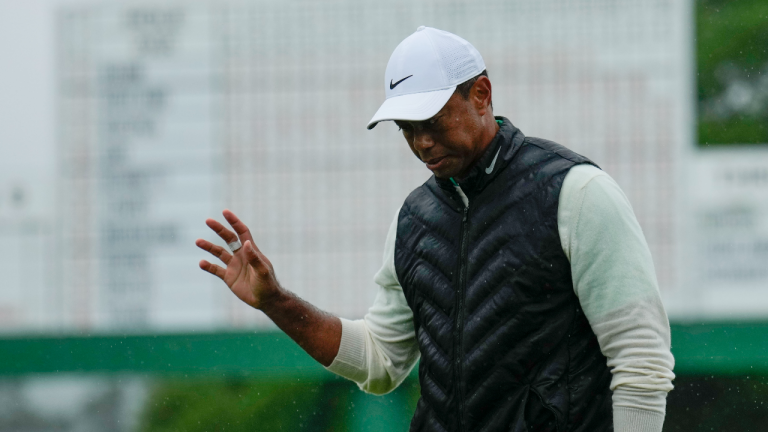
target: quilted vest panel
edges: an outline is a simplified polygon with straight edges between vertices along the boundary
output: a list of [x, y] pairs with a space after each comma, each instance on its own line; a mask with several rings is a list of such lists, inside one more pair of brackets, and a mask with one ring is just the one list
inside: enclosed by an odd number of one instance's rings
[[[573, 165], [591, 161], [553, 142], [526, 137], [505, 118], [501, 129], [461, 187], [470, 200], [466, 209], [452, 183], [433, 177], [409, 195], [399, 214], [395, 252], [396, 272], [414, 316], [416, 335], [421, 353], [419, 375], [422, 393], [411, 426], [411, 431], [612, 431], [610, 372], [573, 289], [569, 263], [562, 249], [557, 227], [558, 199], [564, 176]], [[486, 173], [495, 158], [495, 167]]]

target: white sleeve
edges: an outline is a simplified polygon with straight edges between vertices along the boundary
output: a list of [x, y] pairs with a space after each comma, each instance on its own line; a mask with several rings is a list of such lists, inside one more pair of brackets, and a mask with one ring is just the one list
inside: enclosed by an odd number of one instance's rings
[[341, 318], [342, 326], [342, 336], [338, 354], [327, 370], [355, 381], [362, 390], [376, 394], [385, 394], [396, 388], [407, 376], [420, 357], [415, 337], [412, 312], [407, 303], [397, 277], [394, 265], [394, 251], [398, 216], [396, 215], [390, 227], [385, 244], [383, 265], [374, 278], [378, 288], [377, 295], [373, 304], [363, 319], [354, 321]]
[[613, 391], [614, 428], [616, 432], [661, 432], [664, 420], [667, 394], [672, 388], [674, 360], [670, 350], [670, 331], [668, 319], [660, 298], [653, 262], [646, 241], [627, 198], [613, 179], [604, 172], [591, 165], [577, 165], [571, 169], [564, 180], [559, 199], [558, 228], [563, 249], [570, 262], [575, 293], [606, 357], [613, 376], [610, 387]]

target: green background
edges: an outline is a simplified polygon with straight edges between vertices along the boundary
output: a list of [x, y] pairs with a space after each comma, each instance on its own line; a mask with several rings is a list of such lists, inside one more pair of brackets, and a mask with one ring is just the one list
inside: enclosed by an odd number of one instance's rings
[[[228, 332], [162, 335], [147, 335], [16, 337], [0, 339], [0, 375], [9, 376], [51, 373], [137, 373], [176, 377], [200, 377], [205, 378], [228, 377], [257, 378], [262, 381], [281, 382], [288, 380], [320, 381], [333, 379], [334, 375], [329, 373], [282, 333]], [[768, 374], [768, 322], [712, 322], [704, 324], [672, 324], [672, 350], [676, 360], [675, 372], [684, 375], [708, 374], [727, 375]]]
[[[0, 340], [0, 375], [8, 378], [61, 373], [116, 375], [135, 374], [152, 377], [153, 388], [142, 417], [142, 430], [151, 431], [285, 430], [290, 431], [379, 431], [406, 430], [419, 394], [415, 371], [396, 391], [384, 396], [366, 395], [353, 384], [326, 371], [282, 333], [229, 332], [164, 335], [145, 335], [17, 337]], [[703, 324], [672, 324], [672, 349], [676, 362], [675, 390], [669, 395], [665, 430], [696, 431], [702, 430], [736, 431], [763, 430], [768, 421], [768, 410], [762, 402], [768, 400], [768, 322], [714, 322]]]

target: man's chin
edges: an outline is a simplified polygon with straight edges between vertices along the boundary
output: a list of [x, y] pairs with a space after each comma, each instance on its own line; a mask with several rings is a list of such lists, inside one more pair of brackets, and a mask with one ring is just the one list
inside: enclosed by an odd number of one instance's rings
[[456, 162], [455, 158], [445, 158], [438, 164], [432, 169], [428, 164], [427, 167], [434, 174], [436, 178], [449, 180], [452, 177], [456, 178], [461, 172], [461, 167]]
[[456, 177], [457, 173], [453, 172], [456, 170], [440, 169], [436, 169], [438, 170], [431, 170], [435, 176], [437, 178], [441, 179], [448, 180], [452, 177]]

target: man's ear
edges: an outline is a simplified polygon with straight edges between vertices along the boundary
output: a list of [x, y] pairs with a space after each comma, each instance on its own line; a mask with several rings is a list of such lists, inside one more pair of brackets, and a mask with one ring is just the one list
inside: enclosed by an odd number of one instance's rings
[[487, 110], [491, 109], [492, 97], [492, 87], [489, 78], [485, 76], [480, 76], [470, 90], [470, 98], [475, 108], [481, 116], [486, 114]]

